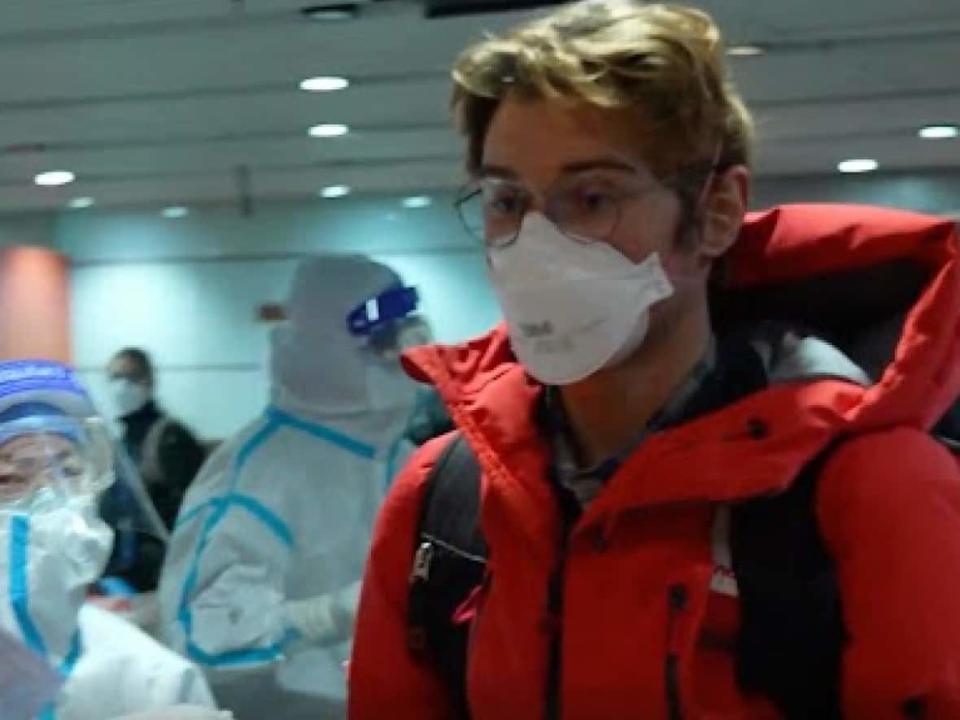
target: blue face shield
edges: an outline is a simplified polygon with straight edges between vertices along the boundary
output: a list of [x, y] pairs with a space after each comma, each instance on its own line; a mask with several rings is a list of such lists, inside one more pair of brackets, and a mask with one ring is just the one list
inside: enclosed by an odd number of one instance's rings
[[112, 443], [105, 426], [98, 418], [77, 419], [59, 415], [27, 414], [12, 420], [9, 412], [0, 415], [0, 508], [30, 513], [58, 507], [82, 497], [96, 498], [108, 488], [114, 480]]
[[419, 307], [420, 298], [417, 289], [412, 287], [397, 286], [367, 300], [356, 307], [347, 315], [347, 329], [353, 337], [366, 340], [372, 348], [380, 350], [396, 347], [397, 333], [403, 321], [415, 314]]

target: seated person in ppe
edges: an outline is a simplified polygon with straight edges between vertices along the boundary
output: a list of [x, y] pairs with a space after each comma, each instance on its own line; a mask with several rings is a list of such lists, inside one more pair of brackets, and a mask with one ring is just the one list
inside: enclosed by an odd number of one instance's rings
[[111, 442], [102, 419], [97, 417], [87, 395], [70, 370], [60, 364], [42, 361], [0, 362], [0, 620], [0, 626], [61, 675], [64, 684], [56, 700], [39, 715], [42, 720], [111, 720], [128, 714], [186, 704], [212, 709], [213, 701], [203, 675], [193, 665], [163, 647], [130, 624], [87, 602], [87, 587], [99, 577], [110, 554], [114, 535], [97, 514], [99, 496], [114, 482]]
[[[350, 671], [350, 720], [548, 719], [795, 720], [960, 719], [960, 477], [955, 456], [930, 431], [960, 395], [960, 242], [952, 221], [894, 210], [838, 205], [794, 205], [748, 215], [752, 120], [726, 71], [721, 33], [708, 14], [682, 5], [604, 0], [571, 4], [467, 50], [456, 65], [454, 100], [466, 139], [469, 182], [458, 204], [486, 259], [506, 324], [461, 346], [417, 348], [404, 358], [413, 376], [437, 386], [459, 432], [424, 446], [395, 481], [376, 526], [363, 588]], [[861, 336], [892, 321], [896, 330], [866, 373]]]
[[218, 450], [202, 470], [187, 495], [170, 544], [159, 591], [163, 631], [168, 642], [204, 667], [218, 700], [243, 720], [278, 720], [340, 718], [344, 717], [345, 663], [349, 655], [357, 595], [373, 521], [394, 468], [407, 452], [404, 432], [414, 405], [415, 386], [399, 368], [399, 348], [422, 334], [422, 322], [416, 317], [417, 293], [387, 267], [361, 256], [311, 257], [298, 267], [286, 309], [287, 321], [274, 330], [271, 340], [272, 400], [263, 415]]

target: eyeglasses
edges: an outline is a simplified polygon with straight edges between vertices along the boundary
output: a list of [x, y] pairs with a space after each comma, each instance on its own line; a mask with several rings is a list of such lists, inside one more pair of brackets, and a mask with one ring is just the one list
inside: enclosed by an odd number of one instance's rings
[[[563, 178], [544, 195], [543, 212], [565, 235], [580, 243], [605, 242], [611, 238], [619, 226], [625, 207], [632, 202], [655, 192], [669, 190], [664, 184], [624, 171], [582, 173]], [[524, 218], [534, 205], [535, 195], [516, 180], [488, 176], [466, 184], [455, 205], [466, 230], [492, 250], [510, 246], [518, 237]]]

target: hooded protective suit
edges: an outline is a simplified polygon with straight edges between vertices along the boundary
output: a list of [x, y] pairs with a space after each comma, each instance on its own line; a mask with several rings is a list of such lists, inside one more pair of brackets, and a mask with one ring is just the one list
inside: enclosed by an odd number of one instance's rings
[[[42, 361], [0, 362], [0, 628], [18, 641], [63, 679], [59, 694], [39, 713], [39, 720], [108, 720], [135, 712], [165, 708], [183, 703], [212, 707], [212, 697], [200, 671], [118, 617], [86, 603], [87, 589], [100, 575], [112, 550], [113, 534], [97, 513], [99, 496], [114, 482], [112, 446], [107, 432], [71, 371], [60, 364]], [[13, 702], [0, 697], [0, 718], [21, 720]]]
[[220, 702], [241, 718], [340, 718], [344, 716], [345, 674], [359, 585], [373, 521], [400, 453], [400, 440], [414, 401], [415, 387], [401, 371], [394, 348], [366, 337], [366, 320], [383, 330], [404, 316], [376, 298], [385, 291], [404, 292], [396, 275], [386, 267], [361, 257], [325, 257], [306, 260], [297, 271], [284, 323], [272, 334], [272, 401], [262, 416], [225, 444], [208, 462], [189, 491], [174, 532], [160, 586], [161, 615], [167, 640], [205, 668]]

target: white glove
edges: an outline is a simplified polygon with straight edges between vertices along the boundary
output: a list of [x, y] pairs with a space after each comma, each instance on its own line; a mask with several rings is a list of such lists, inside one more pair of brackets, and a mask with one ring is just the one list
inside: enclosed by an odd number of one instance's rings
[[190, 705], [178, 705], [160, 709], [155, 709], [127, 715], [112, 720], [234, 720], [233, 714], [228, 711], [222, 711], [200, 706]]
[[361, 583], [357, 582], [347, 587], [335, 592], [300, 600], [287, 601], [284, 606], [288, 626], [297, 631], [308, 640], [317, 645], [336, 644], [350, 639], [355, 621]]

